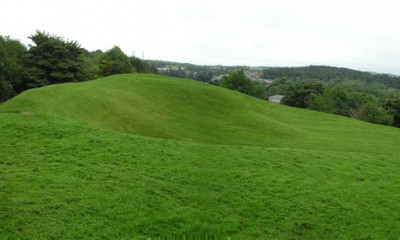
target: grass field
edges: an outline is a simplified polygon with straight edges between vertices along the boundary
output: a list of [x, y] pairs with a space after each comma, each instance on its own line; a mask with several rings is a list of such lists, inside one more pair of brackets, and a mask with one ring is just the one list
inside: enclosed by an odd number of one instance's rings
[[89, 82], [54, 85], [27, 91], [0, 106], [0, 238], [73, 238], [116, 238], [181, 236], [193, 234], [215, 234], [232, 238], [313, 239], [400, 239], [400, 130], [366, 123], [342, 117], [273, 104], [222, 88], [197, 82], [154, 75], [117, 75]]

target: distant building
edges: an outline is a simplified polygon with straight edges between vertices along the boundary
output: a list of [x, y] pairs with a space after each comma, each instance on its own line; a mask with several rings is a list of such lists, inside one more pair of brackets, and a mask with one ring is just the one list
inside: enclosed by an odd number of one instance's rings
[[265, 85], [270, 85], [273, 81], [272, 80], [264, 79], [262, 80]]
[[272, 81], [271, 80], [263, 79], [260, 72], [259, 71], [251, 70], [245, 70], [244, 73], [245, 75], [255, 82], [262, 83], [260, 84], [268, 85], [272, 83]]
[[285, 95], [272, 95], [274, 96], [270, 96], [269, 99], [270, 102], [279, 103], [281, 103], [281, 101], [284, 96]]
[[215, 75], [211, 78], [210, 82], [211, 82], [215, 84], [219, 83], [224, 76], [227, 76], [227, 74], [223, 74], [225, 75]]
[[169, 72], [170, 68], [168, 67], [157, 67], [158, 72]]

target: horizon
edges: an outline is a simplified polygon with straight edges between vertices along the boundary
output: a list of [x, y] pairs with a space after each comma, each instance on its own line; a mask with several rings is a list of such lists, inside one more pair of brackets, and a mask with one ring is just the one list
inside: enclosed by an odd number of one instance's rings
[[188, 62], [179, 62], [166, 60], [156, 59], [143, 59], [141, 60], [148, 61], [158, 61], [174, 63], [181, 64], [187, 64], [201, 66], [206, 66], [210, 67], [214, 66], [233, 67], [240, 67], [261, 68], [295, 68], [316, 67], [327, 67], [340, 68], [357, 71], [370, 73], [373, 74], [382, 74], [387, 75], [400, 76], [400, 74], [395, 74], [387, 72], [380, 72], [364, 70], [357, 69], [344, 66], [330, 65], [319, 65], [315, 64], [301, 65], [280, 65], [272, 66], [274, 65], [269, 66], [255, 65], [232, 65], [212, 64], [199, 64]]
[[400, 39], [400, 34], [392, 29], [398, 29], [400, 21], [397, 11], [399, 4], [395, 1], [362, 1], [358, 0], [348, 1], [341, 0], [330, 3], [307, 0], [301, 2], [288, 0], [282, 1], [272, 0], [267, 2], [258, 0], [225, 2], [221, 1], [190, 1], [174, 0], [166, 2], [162, 1], [148, 1], [144, 2], [120, 0], [110, 3], [106, 1], [91, 1], [80, 2], [76, 0], [55, 2], [48, 0], [35, 1], [21, 0], [17, 1], [5, 0], [0, 11], [0, 22], [7, 23], [0, 29], [0, 34], [19, 40], [27, 46], [29, 43], [28, 36], [41, 29], [52, 34], [76, 41], [83, 47], [91, 51], [99, 49], [105, 51], [117, 44], [127, 55], [141, 56], [144, 51], [144, 59], [191, 63], [197, 65], [252, 66], [263, 66], [294, 67], [316, 65], [341, 67], [363, 71], [396, 75], [400, 75], [400, 49], [396, 46]]

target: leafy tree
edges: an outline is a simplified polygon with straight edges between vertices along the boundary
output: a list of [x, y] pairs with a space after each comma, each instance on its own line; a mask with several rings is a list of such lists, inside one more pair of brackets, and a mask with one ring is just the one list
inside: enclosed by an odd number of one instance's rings
[[385, 101], [384, 106], [387, 110], [393, 114], [393, 121], [392, 125], [398, 127], [400, 127], [400, 92], [399, 94], [395, 94], [391, 96]]
[[369, 122], [388, 125], [392, 124], [393, 118], [393, 114], [386, 110], [375, 96], [369, 94], [353, 92], [343, 86], [327, 86], [323, 93], [314, 97], [309, 103], [309, 108], [315, 110], [327, 112], [341, 115]]
[[387, 125], [391, 125], [393, 121], [393, 114], [392, 114], [382, 107], [377, 101], [371, 100], [365, 100], [365, 101], [361, 103], [355, 108], [350, 109], [350, 117], [358, 119], [364, 121], [374, 123]]
[[291, 84], [288, 89], [283, 99], [282, 98], [282, 103], [291, 106], [302, 108], [308, 108], [311, 103], [311, 102], [315, 96], [322, 94], [324, 90], [324, 86], [321, 82], [313, 80], [306, 80], [308, 81], [304, 81], [297, 83]]
[[145, 61], [140, 59], [141, 58], [134, 57], [130, 57], [130, 61], [133, 68], [135, 68], [138, 73], [156, 73], [158, 72], [156, 67], [155, 67], [151, 64]]
[[86, 50], [85, 51], [85, 57], [84, 62], [85, 68], [87, 72], [87, 78], [88, 80], [92, 79], [96, 79], [100, 77], [101, 77], [100, 70], [99, 66], [100, 60], [104, 54], [101, 50], [98, 50], [90, 52]]
[[5, 101], [9, 99], [14, 96], [14, 91], [12, 86], [10, 82], [8, 81], [6, 81], [0, 80], [0, 103]]
[[286, 77], [292, 79], [317, 79], [324, 82], [329, 83], [342, 83], [350, 81], [360, 81], [364, 85], [374, 84], [378, 83], [383, 85], [375, 87], [387, 86], [386, 87], [400, 88], [400, 77], [386, 74], [379, 74], [367, 72], [358, 71], [350, 69], [333, 67], [327, 66], [309, 66], [307, 67], [292, 67], [286, 68], [284, 67], [268, 68], [263, 71], [263, 77], [266, 79], [276, 79]]
[[101, 57], [99, 63], [99, 67], [101, 75], [106, 76], [112, 75], [115, 74], [128, 73], [135, 72], [135, 69], [132, 67], [131, 62], [129, 58], [118, 46], [114, 46], [113, 48], [105, 52]]
[[373, 123], [388, 125], [392, 124], [394, 120], [394, 115], [392, 114], [376, 101], [371, 101], [366, 104], [365, 109], [365, 116], [364, 118], [360, 118], [358, 119]]
[[220, 85], [227, 88], [239, 91], [240, 92], [250, 95], [254, 95], [255, 87], [253, 81], [248, 77], [244, 74], [243, 70], [238, 70], [240, 71], [235, 71], [231, 72], [228, 76], [224, 76], [221, 80]]
[[257, 97], [258, 98], [266, 100], [267, 98], [267, 94], [266, 90], [265, 85], [256, 83], [254, 85], [254, 91], [253, 96]]
[[148, 71], [147, 67], [145, 64], [140, 58], [136, 57], [129, 57], [131, 65], [135, 68], [138, 73], [144, 73]]
[[26, 61], [28, 66], [28, 75], [30, 79], [29, 87], [36, 87], [56, 83], [79, 81], [86, 80], [86, 71], [84, 61], [84, 51], [76, 41], [67, 41], [62, 38], [45, 32], [37, 31], [35, 34], [29, 37], [33, 42], [35, 44], [30, 47]]
[[24, 63], [24, 59], [26, 52], [26, 47], [19, 41], [11, 38], [7, 36], [0, 36], [0, 94], [0, 98], [3, 101], [8, 99], [13, 96], [14, 92], [20, 92], [24, 90], [25, 68]]
[[197, 71], [195, 76], [194, 77], [195, 80], [203, 82], [208, 82], [212, 79], [213, 75], [213, 74], [210, 70], [204, 69]]
[[184, 70], [180, 69], [171, 69], [165, 74], [168, 76], [181, 78], [185, 78], [186, 76], [186, 74]]
[[309, 104], [309, 108], [315, 110], [327, 112], [341, 115], [351, 117], [351, 113], [361, 105], [365, 102], [366, 95], [361, 94], [352, 92], [348, 88], [341, 85], [336, 85], [332, 86], [325, 86], [323, 93], [313, 97]]
[[332, 87], [334, 88], [325, 88], [324, 92], [321, 94], [314, 96], [310, 102], [308, 104], [308, 108], [314, 110], [338, 114], [346, 116], [350, 116], [347, 113], [346, 115], [347, 109], [341, 107], [348, 97], [347, 93], [348, 92], [341, 88]]

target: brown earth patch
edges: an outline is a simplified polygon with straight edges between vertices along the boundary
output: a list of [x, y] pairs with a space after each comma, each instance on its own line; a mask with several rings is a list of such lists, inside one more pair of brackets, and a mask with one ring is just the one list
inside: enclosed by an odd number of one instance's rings
[[34, 115], [35, 113], [34, 112], [26, 111], [20, 111], [19, 113], [22, 115]]

